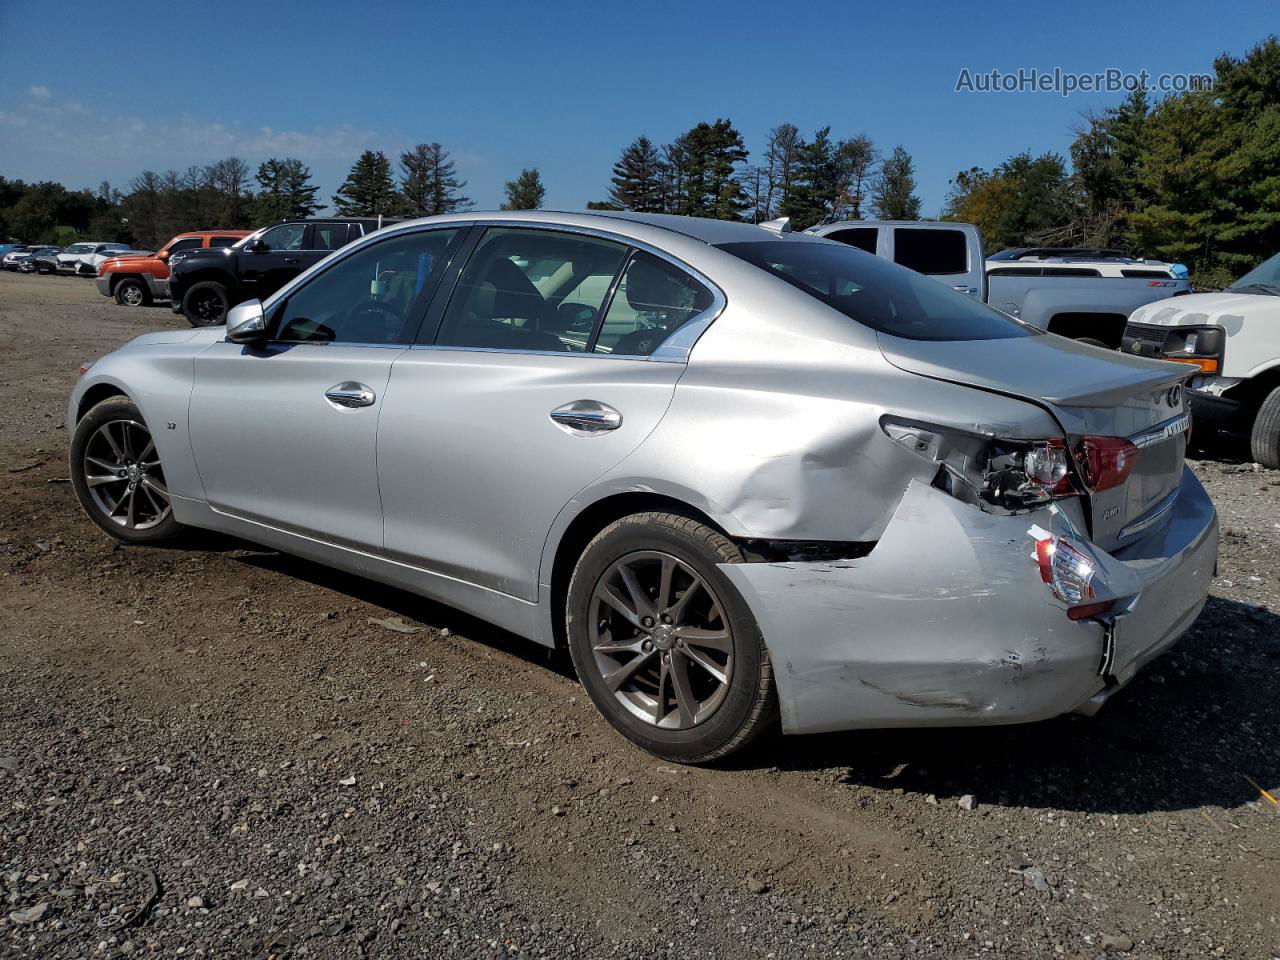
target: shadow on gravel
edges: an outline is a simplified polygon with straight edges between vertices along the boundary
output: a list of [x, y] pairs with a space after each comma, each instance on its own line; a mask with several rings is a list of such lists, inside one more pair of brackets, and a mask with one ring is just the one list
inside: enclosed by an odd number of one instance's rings
[[431, 628], [444, 629], [466, 641], [480, 643], [576, 681], [576, 675], [566, 651], [549, 649], [445, 605], [437, 603], [395, 587], [388, 586], [300, 558], [270, 551], [228, 538], [219, 537], [224, 551], [241, 550], [246, 553], [234, 559], [244, 564], [294, 578], [384, 609]]
[[[803, 737], [774, 737], [721, 765], [725, 771], [767, 768], [828, 773], [842, 781], [882, 789], [936, 795], [943, 804], [970, 793], [981, 803], [1117, 814], [1208, 807], [1233, 808], [1259, 797], [1246, 775], [1270, 790], [1280, 784], [1280, 617], [1271, 611], [1212, 596], [1195, 627], [1170, 652], [1146, 668], [1094, 718], [1069, 716], [1036, 724], [994, 727], [866, 731]], [[577, 679], [566, 652], [552, 651], [439, 603], [304, 560], [226, 540], [221, 548], [246, 550], [237, 562], [304, 581], [503, 652], [570, 679]]]
[[1212, 596], [1196, 625], [1172, 650], [1146, 668], [1093, 718], [1069, 716], [1035, 724], [999, 727], [871, 731], [779, 739], [738, 764], [770, 764], [787, 770], [828, 771], [850, 783], [936, 795], [943, 804], [970, 793], [981, 803], [1115, 814], [1181, 810], [1203, 806], [1233, 808], [1260, 797], [1246, 776], [1273, 792], [1280, 780], [1280, 617], [1268, 610]]

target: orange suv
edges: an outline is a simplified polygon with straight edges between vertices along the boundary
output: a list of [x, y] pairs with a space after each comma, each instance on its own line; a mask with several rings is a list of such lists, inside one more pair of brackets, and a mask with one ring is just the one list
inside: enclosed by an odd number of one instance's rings
[[169, 259], [175, 252], [204, 248], [228, 247], [253, 232], [245, 230], [216, 230], [181, 233], [174, 237], [157, 253], [148, 257], [115, 258], [107, 260], [101, 265], [96, 283], [100, 294], [113, 298], [121, 305], [146, 306], [156, 299], [168, 298]]

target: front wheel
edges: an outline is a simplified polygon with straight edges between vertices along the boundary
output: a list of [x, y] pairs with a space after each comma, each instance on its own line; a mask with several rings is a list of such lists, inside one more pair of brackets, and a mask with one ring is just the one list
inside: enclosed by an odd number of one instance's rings
[[733, 753], [776, 725], [778, 710], [772, 665], [755, 619], [743, 598], [717, 565], [742, 562], [742, 555], [732, 542], [697, 520], [669, 513], [643, 513], [621, 518], [590, 541], [576, 566], [568, 588], [566, 623], [570, 652], [579, 677], [597, 709], [629, 740], [653, 755], [677, 763], [708, 763]]
[[95, 523], [114, 538], [128, 544], [156, 544], [171, 541], [182, 531], [182, 525], [174, 518], [164, 473], [150, 430], [136, 405], [126, 397], [114, 397], [97, 404], [78, 422], [72, 437], [70, 456], [70, 475], [75, 492], [84, 510]]
[[1251, 432], [1251, 450], [1254, 460], [1261, 465], [1273, 469], [1280, 469], [1280, 387], [1276, 387], [1266, 397], [1259, 408]]
[[203, 281], [193, 285], [183, 297], [182, 306], [183, 313], [191, 324], [196, 327], [213, 326], [223, 323], [229, 308], [229, 297], [226, 289], [222, 284], [215, 281]]
[[118, 304], [126, 306], [147, 306], [151, 300], [150, 294], [141, 280], [129, 278], [120, 281], [116, 286], [114, 293], [114, 298]]

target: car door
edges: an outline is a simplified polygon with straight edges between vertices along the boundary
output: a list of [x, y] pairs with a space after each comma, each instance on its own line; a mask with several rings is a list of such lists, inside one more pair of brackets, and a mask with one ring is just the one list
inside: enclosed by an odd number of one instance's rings
[[669, 404], [684, 363], [651, 358], [657, 347], [677, 328], [710, 312], [718, 301], [711, 288], [674, 262], [607, 237], [528, 227], [493, 226], [484, 231], [447, 299], [441, 290], [418, 342], [394, 363], [378, 438], [379, 478], [384, 507], [386, 553], [394, 559], [528, 601], [536, 600], [540, 554], [554, 519], [573, 496], [632, 452], [656, 426]]
[[267, 230], [242, 250], [240, 261], [240, 277], [246, 299], [265, 299], [324, 255], [314, 256], [310, 244], [311, 225], [306, 223], [283, 223]]
[[333, 543], [376, 552], [382, 545], [382, 513], [379, 499], [375, 443], [392, 363], [411, 343], [445, 263], [464, 231], [456, 226], [389, 236], [353, 250], [266, 308], [270, 340], [260, 348], [219, 341], [197, 355], [190, 411], [190, 441], [209, 504], [219, 511]]

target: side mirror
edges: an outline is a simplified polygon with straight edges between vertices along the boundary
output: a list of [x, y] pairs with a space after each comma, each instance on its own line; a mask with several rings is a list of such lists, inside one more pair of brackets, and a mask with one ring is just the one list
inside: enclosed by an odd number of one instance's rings
[[255, 299], [237, 305], [228, 312], [226, 340], [230, 342], [245, 344], [255, 344], [265, 342], [267, 334], [262, 302]]
[[266, 244], [260, 237], [248, 243], [247, 248], [252, 252], [259, 253], [267, 251], [268, 248]]
[[161, 250], [156, 254], [156, 258], [162, 261], [167, 261], [170, 256], [170, 252], [167, 250]]

